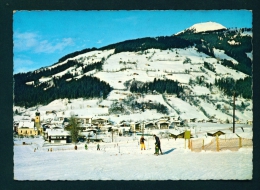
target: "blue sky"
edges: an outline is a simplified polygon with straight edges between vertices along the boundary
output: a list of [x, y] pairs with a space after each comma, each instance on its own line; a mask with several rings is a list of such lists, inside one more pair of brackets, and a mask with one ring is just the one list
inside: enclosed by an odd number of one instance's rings
[[197, 23], [206, 22], [210, 21], [219, 23], [228, 28], [233, 27], [252, 27], [252, 12], [245, 10], [229, 11], [224, 11], [18, 11], [14, 13], [13, 18], [14, 64], [14, 73], [32, 71], [41, 67], [52, 65], [58, 61], [58, 59], [67, 54], [87, 48], [97, 47], [97, 48], [114, 43], [126, 40], [145, 37], [168, 36], [183, 30]]

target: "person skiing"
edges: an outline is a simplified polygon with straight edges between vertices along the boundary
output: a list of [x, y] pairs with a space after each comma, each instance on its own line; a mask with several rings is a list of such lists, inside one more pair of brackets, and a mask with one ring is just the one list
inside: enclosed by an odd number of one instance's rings
[[[163, 154], [161, 148], [160, 141], [159, 137], [154, 134], [153, 136], [154, 136], [156, 141], [155, 144], [157, 145], [159, 150], [160, 150], [161, 154]], [[159, 151], [158, 152], [159, 154]]]
[[144, 149], [145, 151], [145, 143], [144, 142], [145, 140], [143, 136], [141, 136], [140, 140], [141, 150], [143, 150]]
[[101, 145], [97, 144], [97, 150], [100, 150], [100, 146]]

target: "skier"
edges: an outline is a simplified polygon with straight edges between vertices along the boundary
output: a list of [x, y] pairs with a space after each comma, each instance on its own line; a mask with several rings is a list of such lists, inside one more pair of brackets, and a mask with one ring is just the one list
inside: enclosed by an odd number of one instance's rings
[[[159, 137], [154, 134], [153, 136], [155, 137], [156, 142], [154, 143], [158, 146], [159, 151], [160, 150], [161, 154], [163, 154], [161, 148], [160, 141]], [[158, 155], [159, 153], [159, 152], [158, 150]], [[156, 153], [155, 152], [155, 154], [156, 154]]]
[[143, 136], [141, 136], [140, 140], [141, 150], [143, 150], [144, 149], [145, 151], [145, 143], [144, 142], [145, 140]]
[[88, 148], [87, 144], [85, 144], [85, 150], [89, 149]]
[[101, 145], [97, 144], [97, 150], [100, 150], [100, 146]]

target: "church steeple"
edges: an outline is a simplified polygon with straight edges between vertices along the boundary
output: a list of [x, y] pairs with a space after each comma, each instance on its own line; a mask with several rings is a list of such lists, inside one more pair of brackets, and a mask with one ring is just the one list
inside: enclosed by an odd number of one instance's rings
[[40, 123], [40, 113], [37, 109], [37, 112], [35, 114], [35, 123]]
[[38, 135], [42, 134], [42, 130], [40, 122], [40, 113], [37, 109], [37, 112], [35, 114], [35, 129], [36, 127], [38, 131]]

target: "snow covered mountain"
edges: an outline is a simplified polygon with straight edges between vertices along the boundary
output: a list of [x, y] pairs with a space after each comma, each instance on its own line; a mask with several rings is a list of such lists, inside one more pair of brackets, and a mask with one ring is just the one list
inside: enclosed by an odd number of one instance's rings
[[[252, 54], [251, 36], [252, 29], [229, 30], [220, 24], [209, 22], [194, 25], [175, 36], [138, 39], [121, 42], [97, 49], [88, 49], [66, 55], [56, 63], [48, 67], [41, 68], [33, 72], [14, 74], [15, 85], [14, 90], [14, 112], [34, 114], [36, 107], [41, 111], [55, 110], [67, 114], [73, 112], [79, 115], [104, 116], [113, 122], [128, 121], [135, 121], [157, 119], [164, 116], [170, 116], [184, 120], [188, 119], [208, 120], [213, 119], [220, 122], [232, 122], [233, 95], [236, 91], [236, 122], [245, 122], [252, 119], [252, 92], [251, 87], [252, 83], [251, 72], [252, 62], [249, 55]], [[205, 34], [201, 31], [211, 31]]]
[[176, 34], [174, 35], [177, 35], [181, 33], [188, 32], [198, 33], [202, 32], [215, 31], [222, 30], [226, 30], [227, 28], [220, 24], [215, 22], [206, 22], [202, 23], [199, 23], [195, 24], [192, 26], [188, 28], [183, 31], [179, 32]]

